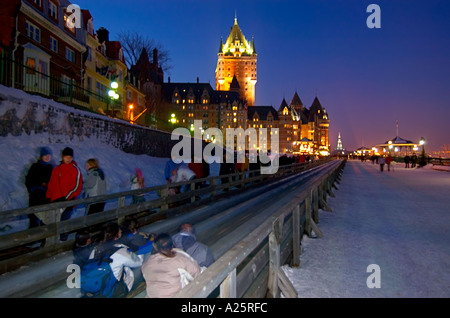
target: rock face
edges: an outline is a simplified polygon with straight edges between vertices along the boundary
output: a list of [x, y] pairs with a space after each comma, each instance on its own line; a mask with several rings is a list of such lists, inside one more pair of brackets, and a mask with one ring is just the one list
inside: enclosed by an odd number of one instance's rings
[[48, 99], [26, 94], [22, 91], [5, 87], [0, 85], [0, 136], [29, 134], [33, 133], [37, 134], [46, 132], [56, 139], [48, 142], [56, 142], [61, 135], [67, 136], [71, 139], [76, 138], [82, 140], [86, 137], [95, 138], [104, 143], [112, 145], [117, 148], [126, 152], [136, 154], [145, 154], [156, 157], [170, 157], [171, 149], [179, 140], [172, 141], [170, 133], [130, 124], [122, 120], [113, 119], [108, 117], [73, 108]]

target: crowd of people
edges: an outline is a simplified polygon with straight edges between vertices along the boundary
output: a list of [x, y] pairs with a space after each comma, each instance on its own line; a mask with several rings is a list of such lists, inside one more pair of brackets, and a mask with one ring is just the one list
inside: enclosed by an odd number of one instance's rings
[[[83, 297], [123, 297], [136, 290], [139, 285], [145, 284], [147, 297], [171, 297], [214, 262], [214, 255], [207, 245], [197, 241], [196, 233], [192, 224], [188, 223], [181, 224], [176, 234], [172, 236], [167, 233], [154, 234], [141, 232], [135, 218], [128, 217], [120, 224], [113, 222], [80, 230], [76, 233], [73, 248], [74, 264], [79, 266], [86, 285], [81, 287]], [[33, 206], [57, 202], [73, 201], [79, 198], [90, 198], [106, 194], [107, 186], [105, 174], [96, 158], [89, 158], [85, 163], [84, 173], [74, 159], [74, 150], [68, 146], [62, 150], [59, 165], [53, 164], [52, 151], [47, 147], [41, 147], [39, 159], [28, 170], [25, 182], [29, 195], [29, 206]], [[163, 173], [167, 184], [189, 181], [210, 176], [223, 176], [237, 172], [256, 171], [263, 165], [258, 159], [255, 163], [246, 156], [244, 162], [227, 163], [225, 154], [221, 163], [216, 162], [208, 163], [193, 156], [191, 163], [175, 163], [171, 158], [167, 162]], [[96, 275], [88, 276], [95, 271], [103, 273], [110, 270], [110, 279], [102, 279], [102, 289], [94, 292], [91, 287], [87, 282]], [[137, 167], [130, 181], [132, 190], [145, 188], [145, 180], [141, 170]], [[29, 214], [29, 227], [35, 227], [49, 223], [44, 213]], [[102, 212], [105, 207], [105, 202], [96, 202], [86, 206], [86, 215]], [[185, 185], [169, 187], [169, 194], [183, 193], [190, 190], [190, 183]], [[308, 159], [283, 156], [279, 158], [281, 165], [304, 161]], [[62, 211], [61, 221], [70, 219], [74, 206], [69, 206]], [[132, 196], [132, 204], [138, 204], [145, 201], [144, 192]], [[206, 186], [203, 181], [194, 182], [196, 189]], [[69, 233], [61, 233], [59, 241], [66, 241]], [[222, 184], [231, 181], [228, 177], [222, 177]], [[45, 240], [35, 242], [44, 247]], [[106, 281], [110, 282], [110, 286], [103, 286]]]
[[[372, 164], [379, 164], [380, 168], [380, 171], [383, 172], [384, 170], [385, 164], [387, 167], [387, 171], [390, 171], [392, 162], [394, 162], [394, 158], [389, 154], [383, 156], [372, 155], [370, 158]], [[412, 156], [406, 155], [403, 159], [403, 160], [405, 164], [405, 168], [415, 168], [418, 160], [418, 158], [416, 154], [410, 155]], [[361, 160], [361, 161], [365, 161], [364, 155], [363, 157], [362, 155]]]
[[[113, 298], [124, 297], [137, 290], [138, 286], [145, 285], [146, 296], [152, 298], [167, 298], [173, 296], [215, 261], [213, 254], [208, 246], [197, 241], [193, 225], [189, 223], [184, 223], [180, 225], [178, 233], [172, 236], [164, 232], [157, 234], [141, 232], [134, 218], [129, 217], [120, 225], [114, 222], [106, 224], [102, 232], [102, 236], [94, 241], [88, 231], [84, 230], [77, 233], [73, 249], [74, 263], [81, 267], [81, 287], [82, 297], [109, 297]], [[102, 278], [103, 285], [96, 294], [91, 291], [89, 281], [93, 276], [89, 276], [89, 269], [96, 269], [100, 267], [101, 261], [106, 261], [111, 271], [112, 283], [107, 285], [106, 280]]]

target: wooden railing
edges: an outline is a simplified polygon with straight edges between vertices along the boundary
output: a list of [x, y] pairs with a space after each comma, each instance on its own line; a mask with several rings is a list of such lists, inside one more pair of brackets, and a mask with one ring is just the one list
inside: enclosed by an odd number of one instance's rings
[[[168, 209], [172, 205], [187, 201], [194, 205], [198, 201], [211, 200], [221, 193], [225, 189], [232, 191], [238, 191], [247, 187], [281, 178], [323, 164], [329, 160], [325, 159], [311, 162], [279, 167], [278, 172], [274, 174], [260, 174], [260, 170], [209, 177], [195, 180], [151, 187], [145, 189], [128, 191], [124, 192], [71, 201], [0, 212], [0, 224], [11, 218], [24, 216], [33, 213], [38, 213], [48, 222], [42, 226], [0, 236], [0, 251], [2, 255], [0, 262], [0, 274], [16, 269], [32, 261], [38, 261], [72, 248], [73, 240], [59, 242], [59, 234], [72, 232], [95, 225], [111, 221], [121, 222], [128, 215], [140, 215], [140, 224], [148, 224], [160, 219], [168, 218], [171, 214], [182, 213], [186, 210], [185, 206]], [[99, 202], [108, 202], [109, 206], [115, 202], [116, 208], [107, 210], [100, 213], [60, 221], [60, 217], [65, 208], [72, 206], [87, 206]], [[34, 251], [17, 255], [8, 252], [30, 243], [46, 239], [45, 247]], [[157, 198], [138, 204], [126, 205], [126, 197], [140, 194], [149, 194]], [[169, 187], [180, 186], [189, 184], [191, 191], [170, 196]], [[199, 189], [195, 189], [195, 183], [203, 182], [208, 185]], [[220, 182], [225, 178], [230, 182], [224, 183]]]
[[[304, 232], [310, 236], [313, 231], [317, 237], [323, 236], [317, 225], [319, 221], [318, 208], [331, 211], [326, 202], [327, 195], [334, 196], [332, 188], [339, 179], [346, 161], [339, 160], [330, 165], [327, 172], [309, 182], [307, 188], [301, 191], [291, 200], [278, 209], [259, 226], [217, 260], [200, 275], [179, 292], [175, 297], [186, 298], [206, 298], [219, 289], [219, 296], [224, 298], [247, 297], [253, 298], [272, 297], [280, 297], [280, 290], [285, 297], [297, 297], [297, 292], [280, 267], [290, 261], [293, 266], [300, 266], [300, 254], [301, 238]], [[270, 210], [273, 207], [266, 207]]]

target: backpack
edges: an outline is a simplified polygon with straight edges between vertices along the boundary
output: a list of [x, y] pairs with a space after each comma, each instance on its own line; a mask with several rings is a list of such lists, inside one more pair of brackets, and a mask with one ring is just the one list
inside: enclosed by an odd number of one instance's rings
[[81, 268], [81, 292], [84, 298], [110, 298], [120, 296], [126, 287], [122, 280], [118, 281], [115, 276], [110, 265], [111, 260], [107, 257], [98, 260], [92, 261]]

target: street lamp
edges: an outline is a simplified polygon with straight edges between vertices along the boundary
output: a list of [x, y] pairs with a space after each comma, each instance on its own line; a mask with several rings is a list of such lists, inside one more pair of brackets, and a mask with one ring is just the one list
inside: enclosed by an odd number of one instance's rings
[[[119, 95], [116, 91], [116, 90], [118, 87], [118, 83], [116, 82], [111, 82], [110, 87], [111, 85], [111, 90], [108, 91], [108, 96], [109, 96], [111, 100], [118, 100], [120, 96]], [[107, 112], [109, 112], [109, 100], [110, 102], [109, 98], [108, 101], [107, 105], [108, 109]]]
[[420, 140], [419, 143], [422, 147], [422, 152], [421, 157], [419, 162], [419, 166], [423, 166], [422, 167], [426, 165], [425, 150], [425, 144], [426, 142], [423, 136]]
[[174, 113], [172, 113], [171, 115], [171, 119], [170, 117], [169, 122], [172, 122], [170, 123], [175, 124], [177, 120], [176, 121], [176, 117]]
[[135, 105], [131, 104], [129, 106], [129, 118], [131, 123], [133, 123], [134, 119], [134, 115], [133, 110], [134, 106]]

